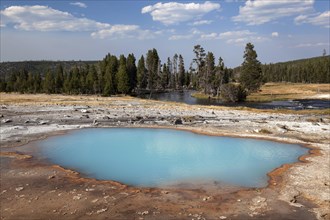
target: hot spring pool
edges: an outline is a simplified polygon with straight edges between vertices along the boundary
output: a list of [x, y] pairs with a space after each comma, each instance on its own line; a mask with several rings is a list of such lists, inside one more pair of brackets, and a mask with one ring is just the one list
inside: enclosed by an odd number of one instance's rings
[[186, 131], [166, 129], [126, 128], [92, 128], [73, 131], [64, 135], [51, 137], [36, 143], [37, 148], [43, 158], [51, 162], [79, 172], [84, 176], [104, 180], [113, 180], [129, 185], [148, 187], [163, 187], [171, 184], [216, 181], [237, 186], [252, 187], [263, 187], [267, 185], [268, 178], [267, 173], [284, 164], [296, 162], [300, 156], [308, 153], [308, 149], [297, 145], [262, 140], [201, 135]]

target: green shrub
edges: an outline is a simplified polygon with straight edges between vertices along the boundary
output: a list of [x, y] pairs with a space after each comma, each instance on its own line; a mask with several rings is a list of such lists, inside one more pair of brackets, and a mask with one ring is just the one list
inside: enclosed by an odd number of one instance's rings
[[230, 102], [241, 102], [246, 100], [246, 96], [247, 96], [246, 92], [242, 87], [242, 86], [234, 84], [224, 84], [221, 89], [221, 97], [223, 101]]

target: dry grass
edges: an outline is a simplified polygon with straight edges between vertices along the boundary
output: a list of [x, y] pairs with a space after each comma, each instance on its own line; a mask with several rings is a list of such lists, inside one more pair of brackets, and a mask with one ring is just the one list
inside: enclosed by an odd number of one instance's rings
[[267, 83], [261, 87], [261, 92], [253, 93], [247, 97], [247, 101], [261, 102], [270, 101], [282, 100], [301, 99], [310, 99], [315, 98], [320, 95], [330, 95], [330, 84], [313, 84], [291, 83]]
[[77, 105], [90, 105], [92, 106], [106, 104], [110, 104], [116, 101], [128, 101], [134, 99], [134, 98], [127, 96], [107, 97], [103, 97], [92, 95], [74, 95], [42, 94], [30, 94], [8, 93], [0, 93], [0, 104], [23, 104], [21, 105], [30, 104], [45, 104], [72, 105], [76, 104]]
[[[261, 88], [259, 92], [253, 93], [247, 97], [247, 101], [254, 102], [265, 102], [285, 100], [300, 99], [330, 98], [330, 84], [313, 84], [291, 83], [265, 83]], [[202, 93], [197, 92], [192, 94], [193, 97], [202, 99], [213, 98], [218, 98], [216, 97], [211, 97]]]

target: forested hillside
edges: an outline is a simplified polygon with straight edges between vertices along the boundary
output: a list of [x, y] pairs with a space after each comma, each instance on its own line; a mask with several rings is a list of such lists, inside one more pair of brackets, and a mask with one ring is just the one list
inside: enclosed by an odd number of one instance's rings
[[20, 71], [23, 69], [34, 74], [39, 72], [42, 76], [49, 70], [54, 71], [59, 64], [63, 67], [64, 71], [68, 71], [74, 67], [75, 66], [81, 66], [85, 64], [94, 64], [98, 62], [99, 61], [21, 61], [19, 62], [1, 62], [0, 65], [0, 78], [2, 78], [7, 75]]
[[265, 82], [283, 82], [304, 83], [330, 83], [330, 71], [329, 73], [330, 65], [330, 56], [321, 56], [323, 57], [318, 57], [279, 63], [262, 65], [262, 70]]

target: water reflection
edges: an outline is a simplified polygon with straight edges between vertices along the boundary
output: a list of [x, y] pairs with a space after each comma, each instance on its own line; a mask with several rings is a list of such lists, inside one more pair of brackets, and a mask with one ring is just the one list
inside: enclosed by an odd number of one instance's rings
[[187, 90], [189, 91], [176, 91], [164, 93], [155, 93], [150, 95], [148, 94], [138, 96], [141, 98], [148, 99], [150, 98], [155, 100], [166, 101], [171, 101], [184, 103], [192, 105], [211, 105], [226, 106], [231, 107], [238, 106], [254, 108], [261, 109], [290, 109], [294, 110], [313, 109], [321, 109], [330, 108], [330, 100], [297, 100], [283, 101], [261, 102], [253, 102], [231, 103], [226, 103], [220, 100], [214, 99], [200, 99], [192, 97], [191, 94], [196, 91]]

